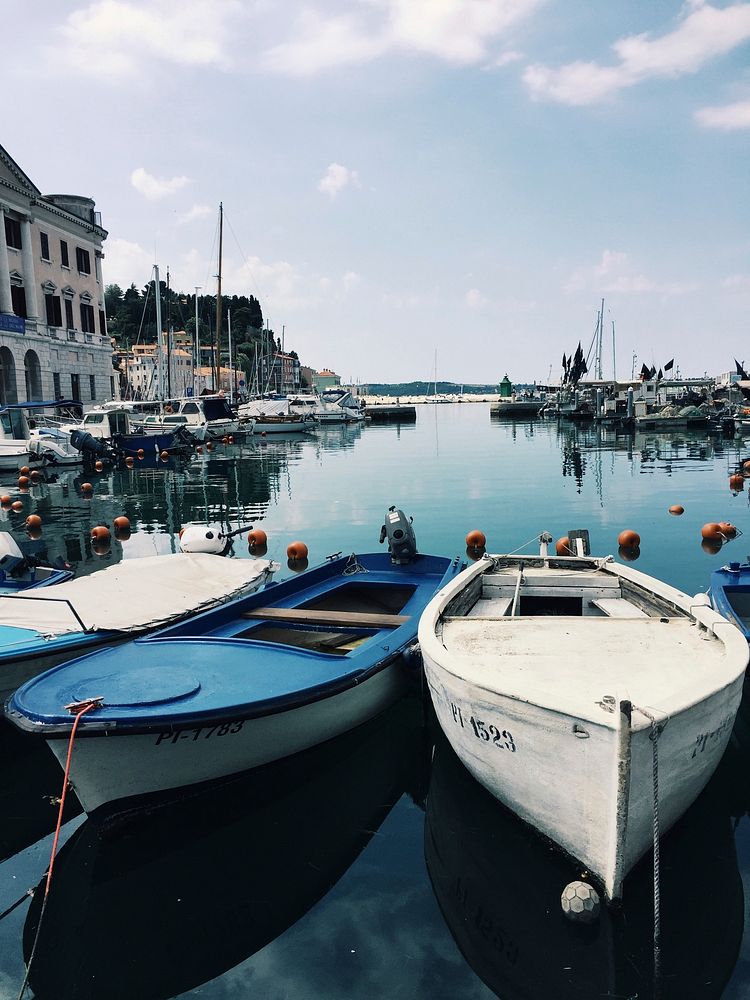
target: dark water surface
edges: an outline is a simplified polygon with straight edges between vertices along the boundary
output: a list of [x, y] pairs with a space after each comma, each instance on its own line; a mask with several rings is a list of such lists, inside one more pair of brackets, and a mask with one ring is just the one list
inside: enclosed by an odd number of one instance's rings
[[[567, 923], [559, 910], [559, 892], [578, 872], [483, 791], [464, 771], [425, 713], [417, 693], [363, 728], [329, 744], [101, 836], [71, 802], [27, 995], [42, 998], [335, 998], [578, 998], [653, 997], [651, 858], [626, 880], [624, 910], [587, 929]], [[627, 436], [542, 422], [492, 422], [483, 403], [419, 408], [417, 425], [329, 428], [303, 440], [263, 438], [179, 460], [94, 475], [68, 470], [31, 489], [21, 514], [0, 511], [1, 524], [30, 550], [65, 556], [86, 573], [120, 559], [176, 551], [178, 528], [190, 521], [262, 527], [269, 535], [269, 556], [286, 564], [286, 545], [297, 538], [308, 543], [311, 564], [334, 552], [375, 551], [385, 510], [394, 503], [412, 515], [421, 551], [463, 555], [467, 530], [484, 529], [490, 551], [513, 551], [546, 529], [556, 537], [587, 527], [595, 554], [617, 553], [617, 533], [631, 527], [643, 537], [637, 567], [691, 593], [706, 589], [711, 569], [748, 554], [747, 535], [713, 556], [701, 549], [700, 526], [708, 520], [728, 520], [748, 529], [748, 494], [731, 495], [727, 476], [750, 452], [741, 440], [721, 441], [698, 434]], [[703, 796], [662, 843], [663, 998], [750, 997], [750, 922], [745, 919], [744, 883], [750, 878], [748, 754], [734, 746]], [[17, 998], [43, 895], [24, 895], [44, 880], [62, 775], [45, 746], [2, 727], [0, 741], [0, 998]], [[133, 536], [102, 557], [90, 552], [90, 529], [121, 514], [131, 518]], [[23, 520], [32, 510], [44, 518], [43, 538], [31, 542], [23, 535]], [[92, 499], [81, 498], [81, 482], [94, 483]], [[250, 558], [244, 541], [237, 542], [234, 557]], [[666, 513], [672, 503], [685, 506], [682, 518]], [[16, 495], [10, 480], [1, 491]]]

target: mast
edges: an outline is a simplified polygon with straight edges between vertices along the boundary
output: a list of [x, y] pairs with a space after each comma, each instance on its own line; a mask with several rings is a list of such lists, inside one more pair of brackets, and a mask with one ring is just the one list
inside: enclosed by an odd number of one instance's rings
[[616, 382], [616, 356], [615, 333], [615, 323], [613, 319], [612, 324], [612, 338], [613, 360], [613, 381]]
[[164, 396], [163, 344], [163, 335], [161, 317], [161, 307], [160, 286], [159, 269], [158, 264], [154, 264], [154, 269], [155, 295], [156, 319], [157, 333], [157, 392], [159, 400], [163, 400]]
[[172, 338], [171, 315], [170, 282], [170, 277], [169, 266], [167, 266], [166, 294], [167, 316], [167, 393], [170, 398], [172, 395], [171, 377], [172, 361]]
[[600, 382], [603, 378], [602, 360], [603, 348], [604, 311], [604, 298], [601, 299], [601, 310], [599, 315], [598, 330], [597, 368], [597, 377]]
[[215, 342], [216, 348], [214, 358], [215, 365], [214, 372], [214, 392], [218, 391], [220, 383], [219, 377], [220, 361], [221, 323], [222, 313], [222, 253], [223, 231], [223, 203], [220, 203], [219, 210], [219, 233], [218, 256], [218, 277], [216, 319]]
[[199, 329], [198, 324], [199, 320], [198, 313], [198, 292], [201, 286], [195, 286], [195, 349], [194, 368], [193, 391], [194, 397], [198, 395], [198, 391], [200, 356], [200, 352]]
[[232, 342], [231, 319], [231, 308], [229, 308], [227, 312], [228, 334], [229, 362], [229, 380], [230, 404], [233, 400], [234, 396], [234, 374], [232, 360]]

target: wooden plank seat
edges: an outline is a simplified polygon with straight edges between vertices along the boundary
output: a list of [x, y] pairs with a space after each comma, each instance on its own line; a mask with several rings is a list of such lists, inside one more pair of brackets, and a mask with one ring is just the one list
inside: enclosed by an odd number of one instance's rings
[[242, 618], [273, 620], [314, 625], [325, 625], [355, 627], [395, 628], [408, 622], [412, 616], [394, 614], [308, 609], [301, 608], [259, 607], [242, 614]]
[[607, 599], [602, 598], [592, 600], [591, 604], [595, 606], [605, 613], [608, 617], [621, 618], [647, 618], [650, 616], [628, 600], [622, 598], [612, 599]]

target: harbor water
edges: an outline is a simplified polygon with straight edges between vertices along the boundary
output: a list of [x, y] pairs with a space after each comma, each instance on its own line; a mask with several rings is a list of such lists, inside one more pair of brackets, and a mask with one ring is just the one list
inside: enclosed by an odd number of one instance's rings
[[[735, 738], [715, 778], [681, 822], [663, 838], [661, 854], [662, 977], [653, 982], [653, 888], [650, 855], [626, 879], [623, 909], [585, 927], [567, 922], [558, 904], [562, 888], [582, 873], [484, 792], [466, 773], [441, 737], [415, 679], [413, 693], [378, 719], [336, 741], [144, 817], [133, 817], [104, 832], [86, 820], [70, 800], [26, 996], [49, 999], [190, 997], [208, 1000], [397, 998], [538, 1000], [611, 997], [737, 998], [750, 996], [750, 927], [745, 901], [750, 885], [750, 748]], [[731, 493], [727, 478], [750, 454], [750, 442], [695, 433], [616, 432], [539, 420], [509, 422], [489, 418], [489, 403], [420, 406], [416, 423], [333, 426], [303, 437], [259, 436], [185, 456], [85, 474], [78, 467], [45, 471], [45, 479], [21, 495], [13, 478], [0, 482], [2, 492], [23, 500], [24, 510], [0, 510], [0, 529], [10, 531], [28, 553], [74, 562], [80, 575], [124, 559], [178, 551], [180, 527], [193, 522], [233, 529], [252, 525], [268, 533], [268, 555], [288, 574], [286, 547], [294, 539], [308, 544], [311, 565], [334, 553], [377, 551], [381, 523], [391, 504], [413, 517], [419, 551], [466, 557], [464, 536], [475, 527], [486, 533], [488, 552], [537, 551], [539, 533], [589, 529], [592, 553], [618, 555], [617, 535], [626, 528], [641, 534], [638, 568], [692, 594], [707, 589], [711, 570], [750, 552], [748, 492]], [[0, 743], [0, 998], [17, 998], [39, 920], [62, 774], [46, 747], [2, 724]], [[131, 538], [92, 552], [90, 529], [121, 514], [131, 519]], [[701, 546], [700, 528], [706, 521], [736, 523], [740, 535], [714, 555]], [[29, 512], [43, 517], [42, 537], [29, 540], [23, 526]], [[241, 535], [230, 557], [252, 558]], [[682, 517], [667, 513], [677, 503], [685, 508]]]

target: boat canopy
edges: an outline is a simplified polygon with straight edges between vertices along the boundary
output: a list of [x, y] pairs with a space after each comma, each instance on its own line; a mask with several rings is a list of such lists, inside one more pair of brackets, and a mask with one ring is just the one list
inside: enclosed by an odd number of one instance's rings
[[49, 596], [27, 601], [15, 597], [0, 597], [0, 626], [32, 629], [44, 635], [56, 635], [93, 630], [128, 632], [149, 629], [203, 610], [225, 600], [260, 587], [279, 566], [266, 560], [232, 559], [204, 553], [176, 553], [128, 560], [81, 578], [57, 585]]
[[201, 402], [206, 420], [230, 419], [234, 419], [234, 415], [225, 397], [218, 398], [214, 397], [212, 398], [202, 398]]
[[81, 406], [80, 400], [54, 399], [56, 400], [36, 401], [30, 401], [6, 404], [2, 406], [2, 410], [27, 409], [31, 410], [60, 407]]

